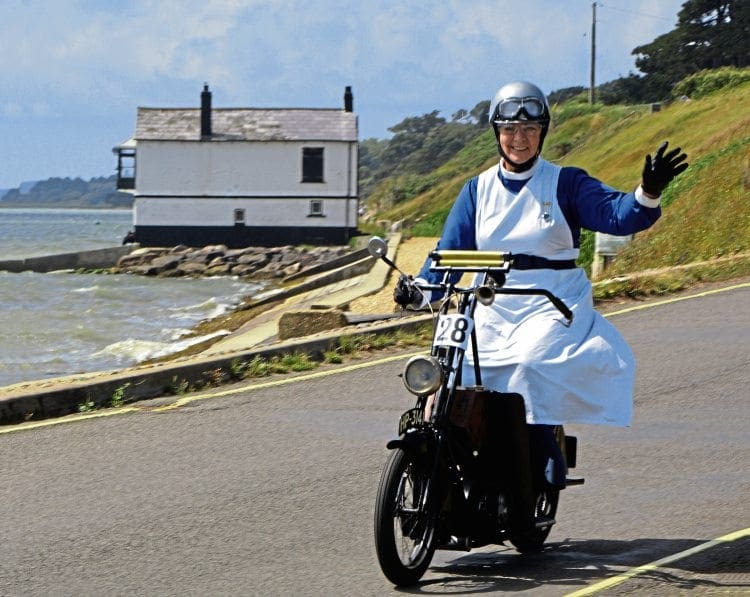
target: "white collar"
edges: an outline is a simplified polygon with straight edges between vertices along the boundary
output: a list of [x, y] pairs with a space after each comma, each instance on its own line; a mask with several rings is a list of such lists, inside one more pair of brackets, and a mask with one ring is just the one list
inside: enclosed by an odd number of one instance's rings
[[502, 177], [508, 180], [527, 180], [532, 177], [539, 167], [540, 162], [540, 158], [538, 156], [532, 167], [525, 171], [520, 173], [512, 172], [504, 168], [502, 162], [502, 158], [500, 161], [500, 165], [499, 165]]

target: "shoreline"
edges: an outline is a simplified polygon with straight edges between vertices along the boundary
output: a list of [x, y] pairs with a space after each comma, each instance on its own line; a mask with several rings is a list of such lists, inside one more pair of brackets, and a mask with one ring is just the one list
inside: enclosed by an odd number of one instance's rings
[[[166, 356], [157, 361], [117, 370], [101, 371], [28, 382], [0, 387], [0, 425], [73, 413], [82, 404], [92, 404], [97, 408], [107, 407], [115, 395], [124, 403], [241, 380], [236, 374], [256, 359], [271, 360], [285, 354], [311, 354], [321, 358], [327, 351], [336, 350], [342, 338], [360, 335], [392, 334], [404, 329], [413, 329], [431, 321], [430, 313], [395, 313], [392, 298], [393, 271], [380, 261], [371, 259], [372, 272], [351, 280], [321, 282], [316, 290], [296, 294], [293, 288], [280, 288], [270, 292], [263, 302], [248, 305], [247, 301], [224, 315], [208, 321], [233, 330], [225, 343], [211, 341], [197, 348], [195, 354], [179, 353]], [[640, 273], [594, 283], [596, 287], [605, 289], [606, 298], [597, 300], [597, 308], [603, 314], [640, 308], [643, 304], [676, 299], [723, 287], [750, 286], [750, 253], [726, 259]], [[330, 314], [346, 309], [350, 315], [342, 326], [315, 332], [303, 328], [304, 335], [281, 341], [275, 336], [282, 313], [301, 310], [305, 312], [327, 310]], [[392, 254], [389, 242], [389, 256], [406, 272], [416, 272], [427, 254], [434, 246], [435, 239], [417, 237], [396, 242]], [[682, 287], [665, 290], [653, 282], [665, 276], [679, 279]], [[203, 332], [204, 321], [193, 327], [193, 333]], [[296, 287], [304, 286], [304, 282], [297, 282]], [[640, 294], [632, 292], [632, 288], [639, 289]]]

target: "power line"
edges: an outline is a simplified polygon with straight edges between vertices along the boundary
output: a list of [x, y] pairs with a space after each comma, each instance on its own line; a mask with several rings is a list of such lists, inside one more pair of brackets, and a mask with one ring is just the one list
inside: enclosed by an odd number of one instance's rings
[[631, 10], [623, 9], [598, 2], [596, 3], [599, 7], [626, 13], [632, 14], [638, 16], [651, 18], [669, 22], [673, 22], [672, 20], [661, 16], [649, 14]]

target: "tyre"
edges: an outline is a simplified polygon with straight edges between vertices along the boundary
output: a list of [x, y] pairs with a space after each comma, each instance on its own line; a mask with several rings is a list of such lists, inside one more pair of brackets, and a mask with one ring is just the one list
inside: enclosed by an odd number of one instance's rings
[[427, 469], [403, 449], [397, 448], [391, 452], [384, 468], [377, 493], [374, 524], [376, 551], [381, 568], [385, 576], [397, 586], [410, 586], [416, 584], [429, 566], [435, 550], [435, 517], [429, 504], [425, 504], [423, 499], [429, 476]]
[[[559, 489], [546, 485], [536, 494], [535, 519], [539, 521], [551, 521], [548, 525], [539, 527], [515, 537], [511, 537], [511, 542], [520, 553], [527, 553], [541, 550], [551, 530], [557, 510], [559, 499]], [[554, 430], [556, 441], [560, 447], [563, 458], [565, 458], [565, 435], [563, 426], [557, 425]]]
[[[527, 553], [541, 550], [552, 528], [552, 521], [550, 524], [533, 529], [510, 539], [516, 550], [522, 553]], [[559, 490], [551, 487], [547, 487], [538, 492], [536, 502], [535, 517], [539, 522], [539, 519], [553, 521], [556, 513], [559, 499]]]

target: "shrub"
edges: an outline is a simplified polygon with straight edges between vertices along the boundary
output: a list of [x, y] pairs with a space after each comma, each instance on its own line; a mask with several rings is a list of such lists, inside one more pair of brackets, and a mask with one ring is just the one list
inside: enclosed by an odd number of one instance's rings
[[718, 69], [706, 70], [700, 71], [683, 79], [673, 88], [672, 95], [673, 98], [680, 98], [686, 96], [692, 99], [699, 99], [724, 88], [737, 86], [750, 80], [750, 67], [741, 69], [733, 67], [724, 67]]

